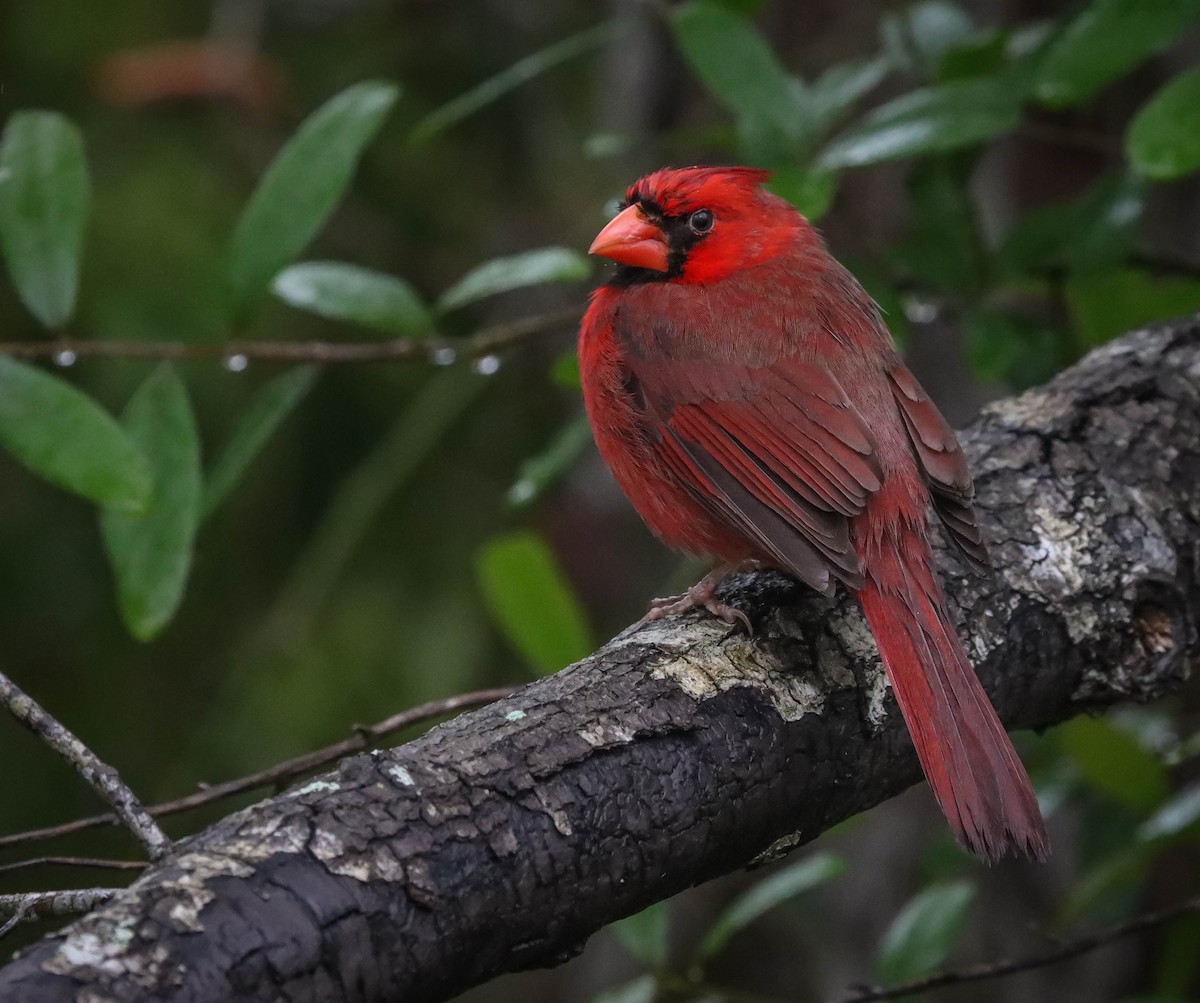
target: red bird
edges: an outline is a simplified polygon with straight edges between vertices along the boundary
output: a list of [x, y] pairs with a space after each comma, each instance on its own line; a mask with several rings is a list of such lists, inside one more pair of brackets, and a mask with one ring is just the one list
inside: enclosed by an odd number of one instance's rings
[[681, 598], [654, 601], [651, 620], [698, 605], [731, 623], [745, 616], [714, 598], [717, 583], [738, 566], [780, 568], [827, 595], [838, 581], [858, 595], [926, 776], [960, 843], [991, 861], [1009, 853], [1045, 858], [1049, 843], [1031, 784], [956, 635], [934, 568], [930, 543], [929, 502], [973, 570], [987, 570], [987, 556], [973, 509], [974, 488], [954, 433], [899, 357], [874, 301], [830, 254], [816, 230], [786, 202], [762, 188], [768, 172], [746, 168], [696, 167], [658, 170], [634, 183], [619, 214], [599, 233], [589, 250], [619, 263], [613, 279], [595, 292], [581, 326], [579, 348], [584, 398], [598, 448], [633, 505], [654, 533], [674, 548], [716, 557], [724, 563]]

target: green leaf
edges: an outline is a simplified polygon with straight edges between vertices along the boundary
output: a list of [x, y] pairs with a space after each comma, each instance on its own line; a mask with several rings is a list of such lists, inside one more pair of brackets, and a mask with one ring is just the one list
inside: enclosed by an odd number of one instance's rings
[[1113, 178], [1110, 183], [1100, 182], [1081, 200], [1078, 208], [1081, 215], [1071, 222], [1072, 232], [1063, 254], [1064, 262], [1076, 272], [1111, 267], [1120, 262], [1133, 246], [1145, 208], [1149, 187], [1143, 179], [1132, 173], [1124, 173]]
[[669, 910], [666, 901], [660, 901], [635, 914], [612, 924], [610, 928], [627, 951], [650, 969], [660, 970], [665, 967], [667, 959], [669, 923]]
[[551, 380], [558, 386], [577, 391], [581, 389], [582, 383], [577, 352], [573, 348], [563, 353], [553, 364], [550, 371]]
[[411, 287], [400, 278], [348, 263], [332, 262], [306, 262], [289, 267], [274, 277], [271, 287], [275, 295], [290, 305], [331, 319], [351, 322], [395, 336], [414, 337], [432, 333], [433, 323], [428, 308]]
[[1081, 102], [1155, 52], [1176, 40], [1185, 29], [1200, 16], [1200, 0], [1164, 0], [1157, 2], [1142, 0], [1093, 0], [1076, 16], [1050, 45], [1037, 71], [1035, 89], [1038, 98], [1049, 105], [1063, 107]]
[[304, 365], [281, 374], [262, 387], [252, 400], [220, 458], [214, 464], [204, 486], [202, 513], [206, 519], [224, 502], [251, 463], [284, 420], [307, 394], [315, 382], [319, 371], [315, 365]]
[[1008, 61], [1010, 33], [1002, 30], [977, 33], [945, 52], [938, 66], [938, 80], [945, 81], [992, 76], [1003, 72]]
[[1022, 59], [1039, 56], [1054, 38], [1057, 26], [1056, 22], [1050, 19], [1028, 21], [1013, 28], [1007, 37], [1007, 55], [1013, 59]]
[[[734, 121], [732, 149], [737, 150], [737, 159], [743, 163], [768, 166], [774, 169], [801, 160], [807, 161], [809, 156], [801, 153], [796, 139], [764, 115], [737, 116]], [[727, 141], [714, 132], [711, 137], [714, 147], [726, 145]], [[796, 80], [797, 87], [804, 86]]]
[[1155, 997], [1122, 1000], [1121, 1003], [1187, 1003], [1195, 998], [1194, 988], [1197, 976], [1200, 972], [1200, 953], [1196, 949], [1196, 944], [1200, 943], [1200, 915], [1193, 914], [1176, 918], [1163, 932], [1155, 963], [1152, 983], [1159, 995]]
[[711, 958], [723, 949], [731, 937], [779, 905], [830, 880], [840, 876], [845, 870], [845, 860], [832, 854], [819, 853], [794, 863], [758, 883], [736, 899], [723, 911], [710, 928], [697, 950], [697, 959]]
[[1151, 323], [1193, 315], [1200, 311], [1200, 281], [1190, 277], [1155, 278], [1143, 269], [1117, 269], [1074, 276], [1068, 283], [1065, 290], [1067, 303], [1080, 341], [1087, 346], [1102, 344], [1126, 332]]
[[1071, 344], [1065, 333], [1037, 320], [999, 310], [980, 307], [968, 309], [963, 318], [966, 352], [973, 370], [983, 379], [1004, 383], [1016, 392], [1041, 383], [1065, 367], [1072, 360]]
[[592, 1003], [653, 1003], [657, 990], [657, 979], [652, 975], [647, 974], [639, 977], [621, 986], [602, 992], [593, 998]]
[[150, 503], [143, 513], [134, 515], [107, 508], [101, 511], [100, 524], [103, 541], [115, 574], [119, 604], [125, 624], [133, 636], [144, 641], [155, 637], [172, 618], [182, 599], [191, 561], [192, 547], [200, 510], [201, 484], [199, 440], [186, 389], [169, 363], [156, 369], [135, 392], [122, 416], [124, 428], [150, 459], [154, 478]]
[[1139, 827], [1137, 835], [1143, 842], [1176, 835], [1200, 821], [1200, 783], [1194, 783], [1177, 793], [1159, 807], [1157, 811]]
[[805, 90], [801, 82], [790, 77], [782, 67], [768, 44], [746, 19], [713, 0], [691, 0], [674, 8], [669, 23], [676, 43], [685, 59], [713, 95], [730, 109], [738, 119], [770, 126], [784, 136], [795, 138], [805, 135], [812, 127], [812, 112], [805, 98]]
[[226, 266], [235, 309], [240, 310], [265, 288], [275, 274], [294, 259], [316, 235], [347, 189], [360, 156], [400, 94], [393, 83], [366, 82], [351, 86], [325, 103], [303, 122], [264, 174], [235, 228]]
[[912, 203], [912, 224], [907, 238], [895, 251], [896, 260], [912, 275], [931, 288], [957, 293], [975, 290], [985, 283], [987, 264], [984, 257], [969, 187], [968, 165], [960, 159], [937, 158], [919, 164], [910, 174], [906, 183]]
[[470, 271], [442, 295], [438, 302], [438, 309], [444, 311], [457, 309], [495, 294], [544, 283], [580, 281], [590, 275], [590, 267], [585, 256], [576, 251], [561, 247], [546, 247], [490, 260]]
[[927, 974], [945, 961], [964, 929], [966, 916], [975, 899], [976, 887], [968, 881], [957, 881], [928, 887], [910, 900], [893, 921], [884, 936], [876, 970], [879, 981], [885, 984], [907, 981]]
[[586, 414], [580, 414], [563, 426], [544, 450], [522, 463], [517, 478], [506, 493], [506, 499], [510, 507], [517, 509], [528, 506], [539, 497], [567, 471], [592, 441], [591, 429]]
[[858, 166], [918, 155], [940, 152], [971, 146], [1015, 128], [1020, 120], [1021, 90], [1005, 77], [957, 81], [914, 91], [877, 108], [830, 143], [818, 158], [818, 164], [829, 169]]
[[1140, 811], [1148, 811], [1162, 804], [1169, 792], [1166, 769], [1162, 761], [1141, 746], [1133, 736], [1104, 719], [1080, 717], [1067, 722], [1055, 730], [1056, 741], [1072, 760], [1089, 783], [1115, 801]]
[[783, 167], [774, 171], [768, 186], [771, 191], [787, 200], [800, 212], [811, 221], [815, 222], [820, 219], [832, 204], [837, 185], [837, 175], [832, 172], [792, 167]]
[[59, 378], [13, 359], [0, 357], [0, 443], [25, 466], [54, 484], [102, 505], [133, 511], [141, 510], [149, 501], [152, 484], [150, 466], [141, 451], [115, 420], [89, 397]]
[[996, 254], [996, 264], [1001, 275], [1012, 279], [1046, 267], [1068, 267], [1077, 272], [1111, 267], [1123, 260], [1130, 248], [1144, 209], [1147, 184], [1131, 172], [1104, 178], [1078, 198], [1033, 210], [1016, 222], [1007, 233]]
[[896, 14], [885, 15], [880, 24], [880, 39], [884, 52], [893, 66], [898, 70], [927, 78], [934, 77], [944, 54], [970, 37], [976, 31], [971, 18], [962, 8], [948, 0], [927, 0]]
[[493, 540], [484, 547], [477, 560], [477, 573], [484, 598], [494, 620], [511, 644], [533, 667], [549, 673], [582, 658], [592, 650], [591, 635], [582, 609], [552, 552], [538, 536], [529, 532], [516, 532]]
[[506, 95], [520, 86], [563, 63], [597, 49], [621, 36], [628, 28], [627, 22], [613, 21], [604, 23], [561, 40], [520, 60], [433, 111], [418, 122], [410, 134], [410, 141], [416, 144], [423, 144]]
[[49, 112], [29, 111], [12, 114], [0, 140], [0, 248], [17, 291], [24, 304], [45, 327], [56, 330], [66, 324], [74, 313], [85, 229], [90, 207], [90, 187], [83, 141], [78, 129], [62, 115]]
[[1131, 899], [1136, 888], [1142, 884], [1152, 859], [1152, 848], [1142, 843], [1134, 843], [1121, 848], [1102, 859], [1085, 873], [1056, 914], [1056, 924], [1064, 925], [1083, 915], [1093, 919], [1100, 913], [1114, 912], [1111, 906], [1122, 898]]
[[1200, 66], [1176, 77], [1152, 97], [1140, 110], [1130, 125], [1126, 138], [1126, 150], [1131, 163], [1146, 176], [1159, 180], [1168, 180], [1184, 176], [1200, 168]]
[[886, 77], [891, 67], [888, 61], [881, 56], [867, 61], [841, 64], [828, 69], [811, 85], [810, 94], [814, 114], [821, 129], [830, 128]]
[[1179, 744], [1171, 750], [1167, 758], [1170, 765], [1177, 765], [1197, 756], [1200, 756], [1200, 730], [1180, 740]]
[[603, 132], [590, 135], [583, 143], [583, 151], [585, 156], [592, 159], [600, 159], [619, 156], [633, 149], [639, 141], [638, 137], [628, 132], [622, 133]]

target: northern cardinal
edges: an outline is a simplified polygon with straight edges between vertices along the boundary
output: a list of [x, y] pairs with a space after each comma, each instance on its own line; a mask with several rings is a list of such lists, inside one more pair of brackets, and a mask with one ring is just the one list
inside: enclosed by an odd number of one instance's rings
[[838, 581], [855, 593], [871, 626], [895, 695], [936, 798], [960, 843], [991, 862], [1010, 852], [1044, 859], [1050, 846], [1030, 780], [957, 638], [933, 564], [930, 540], [929, 502], [973, 570], [987, 570], [987, 555], [973, 509], [974, 488], [955, 434], [898, 356], [878, 308], [856, 280], [828, 253], [818, 232], [784, 200], [766, 191], [767, 171], [738, 167], [695, 167], [654, 171], [633, 184], [618, 215], [602, 229], [588, 250], [618, 262], [614, 277], [594, 293], [581, 325], [579, 347], [584, 398], [598, 448], [628, 498], [654, 533], [675, 548], [724, 562], [684, 596], [654, 602], [649, 619], [700, 606], [731, 623], [745, 616], [715, 598], [719, 580], [739, 566], [780, 568], [827, 595]]

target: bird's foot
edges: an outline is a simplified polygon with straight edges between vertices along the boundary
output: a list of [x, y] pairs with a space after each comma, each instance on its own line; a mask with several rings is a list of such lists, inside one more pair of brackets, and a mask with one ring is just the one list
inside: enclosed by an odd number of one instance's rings
[[650, 600], [650, 608], [640, 622], [645, 623], [651, 622], [698, 607], [702, 608], [731, 626], [743, 626], [748, 636], [753, 636], [753, 628], [747, 615], [742, 611], [716, 599], [716, 591], [723, 580], [731, 574], [748, 566], [747, 564], [722, 564], [681, 595]]

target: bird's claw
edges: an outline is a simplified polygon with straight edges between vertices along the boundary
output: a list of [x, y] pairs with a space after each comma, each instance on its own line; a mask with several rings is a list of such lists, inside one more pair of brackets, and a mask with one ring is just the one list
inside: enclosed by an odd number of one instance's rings
[[753, 628], [748, 616], [742, 611], [728, 604], [718, 601], [710, 590], [696, 586], [679, 596], [652, 599], [649, 610], [642, 619], [642, 623], [657, 621], [671, 615], [682, 613], [697, 607], [702, 608], [732, 627], [742, 626], [748, 636], [753, 636]]

